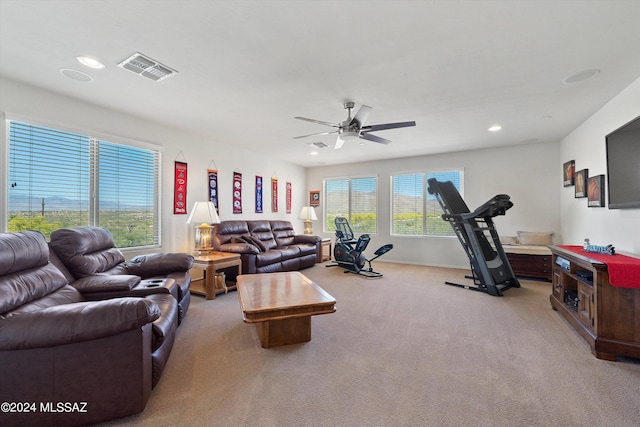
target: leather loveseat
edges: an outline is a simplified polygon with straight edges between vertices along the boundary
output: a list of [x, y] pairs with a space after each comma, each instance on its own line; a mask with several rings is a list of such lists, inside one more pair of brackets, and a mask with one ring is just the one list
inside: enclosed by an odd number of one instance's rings
[[[155, 294], [144, 297], [127, 297], [88, 301], [50, 260], [50, 249], [41, 233], [34, 231], [0, 234], [0, 402], [8, 402], [0, 413], [0, 426], [49, 425], [63, 426], [88, 424], [138, 413], [142, 411], [171, 351], [178, 322], [176, 298], [167, 293]], [[114, 275], [107, 277], [94, 276], [81, 279], [88, 287], [123, 281], [129, 283], [140, 281], [139, 277], [128, 275]]]
[[[194, 260], [192, 255], [181, 253], [156, 253], [134, 257], [131, 261], [125, 263], [125, 257], [115, 245], [113, 238], [109, 231], [103, 228], [86, 226], [71, 228], [64, 228], [53, 231], [50, 237], [50, 245], [53, 250], [52, 260], [63, 272], [74, 286], [89, 299], [101, 299], [118, 296], [143, 296], [155, 293], [171, 293], [178, 302], [179, 323], [186, 316], [190, 302], [190, 294], [189, 289], [191, 280], [189, 272]], [[133, 275], [139, 277], [143, 280], [132, 287], [123, 286], [119, 288], [112, 285], [106, 286], [84, 286], [80, 279], [98, 275], [102, 276], [117, 275]]]
[[317, 261], [321, 248], [321, 237], [312, 235], [297, 234], [289, 221], [279, 220], [255, 220], [251, 221], [231, 220], [214, 225], [213, 232], [213, 245], [216, 250], [241, 254], [242, 268], [243, 274], [265, 273], [285, 271], [296, 271], [313, 266]]

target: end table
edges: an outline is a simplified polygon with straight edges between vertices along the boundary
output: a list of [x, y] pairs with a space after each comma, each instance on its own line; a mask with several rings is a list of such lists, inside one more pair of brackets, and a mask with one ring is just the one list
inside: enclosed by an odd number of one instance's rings
[[[190, 287], [190, 293], [198, 295], [204, 295], [207, 300], [215, 299], [215, 295], [226, 291], [224, 287], [217, 288], [215, 282], [215, 275], [216, 271], [231, 267], [236, 267], [238, 275], [242, 274], [241, 258], [239, 254], [223, 252], [213, 252], [208, 254], [194, 255], [194, 263], [192, 269], [203, 270], [203, 277], [193, 280]], [[228, 285], [226, 288], [232, 290], [237, 288], [234, 282], [232, 285]]]

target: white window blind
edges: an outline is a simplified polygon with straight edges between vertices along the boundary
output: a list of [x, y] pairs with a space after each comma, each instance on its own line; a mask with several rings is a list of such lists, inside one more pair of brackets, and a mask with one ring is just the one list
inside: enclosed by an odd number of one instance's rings
[[159, 169], [160, 155], [157, 150], [144, 149], [100, 140], [94, 137], [15, 121], [9, 121], [9, 164], [8, 231], [18, 231], [28, 229], [40, 230], [47, 238], [51, 231], [63, 227], [90, 225], [105, 227], [112, 233], [117, 246], [121, 248], [159, 244]]
[[454, 236], [455, 234], [449, 223], [441, 219], [442, 209], [435, 197], [429, 194], [427, 190], [427, 180], [434, 177], [440, 181], [452, 181], [462, 196], [462, 170], [452, 171], [406, 174], [392, 175], [392, 219], [391, 234], [396, 235], [406, 235], [419, 236], [423, 235], [436, 236]]
[[325, 180], [325, 218], [324, 231], [335, 231], [335, 217], [340, 216], [347, 218], [354, 233], [377, 233], [377, 177], [359, 177], [357, 178], [349, 178], [331, 179]]

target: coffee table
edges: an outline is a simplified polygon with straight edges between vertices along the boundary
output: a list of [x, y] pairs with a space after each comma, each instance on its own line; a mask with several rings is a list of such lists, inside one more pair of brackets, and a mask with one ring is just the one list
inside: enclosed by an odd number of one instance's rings
[[226, 268], [232, 267], [236, 267], [239, 276], [242, 272], [241, 254], [220, 252], [214, 252], [207, 254], [195, 255], [194, 260], [193, 269], [203, 270], [203, 278], [191, 280], [190, 293], [198, 295], [204, 295], [207, 300], [215, 299], [216, 294], [235, 289], [235, 285], [227, 286], [224, 288], [217, 288], [215, 282], [215, 275], [216, 271]]
[[237, 288], [244, 321], [248, 323], [255, 323], [257, 328], [262, 348], [307, 342], [311, 340], [311, 316], [335, 312], [335, 299], [315, 283], [299, 272], [281, 272], [260, 274], [238, 275]]

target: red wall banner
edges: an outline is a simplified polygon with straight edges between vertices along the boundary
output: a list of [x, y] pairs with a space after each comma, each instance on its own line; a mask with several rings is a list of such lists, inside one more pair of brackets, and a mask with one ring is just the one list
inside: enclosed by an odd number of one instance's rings
[[278, 212], [278, 185], [277, 187], [278, 182], [277, 178], [273, 178], [271, 179], [272, 183], [272, 212]]
[[187, 214], [186, 204], [187, 198], [187, 163], [175, 161], [174, 186], [174, 214]]
[[287, 214], [291, 214], [292, 204], [292, 186], [291, 182], [286, 182], [286, 212]]

